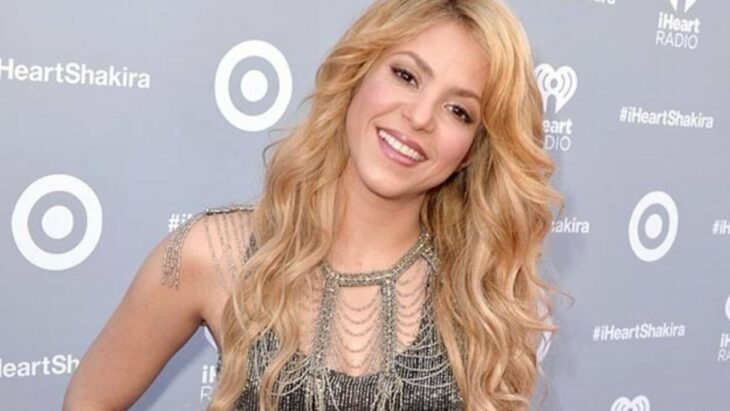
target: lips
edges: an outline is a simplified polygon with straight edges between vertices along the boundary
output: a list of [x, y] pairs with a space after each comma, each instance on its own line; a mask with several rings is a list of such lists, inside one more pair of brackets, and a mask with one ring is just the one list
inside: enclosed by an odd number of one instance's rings
[[398, 141], [416, 151], [427, 161], [428, 157], [422, 147], [415, 141], [410, 139], [404, 135], [392, 129], [381, 127], [377, 128], [386, 132], [398, 140]]

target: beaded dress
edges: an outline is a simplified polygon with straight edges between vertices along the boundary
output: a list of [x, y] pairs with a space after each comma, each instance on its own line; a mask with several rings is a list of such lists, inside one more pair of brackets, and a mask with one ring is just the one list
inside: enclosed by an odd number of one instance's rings
[[[326, 260], [321, 263], [302, 305], [302, 339], [300, 347], [279, 376], [283, 394], [279, 399], [279, 409], [284, 411], [301, 410], [321, 411], [338, 410], [463, 410], [463, 403], [446, 354], [434, 323], [432, 299], [432, 285], [439, 268], [439, 261], [429, 234], [422, 227], [418, 239], [402, 257], [388, 269], [361, 273], [343, 273], [336, 271]], [[232, 204], [226, 207], [206, 209], [189, 219], [173, 233], [166, 252], [163, 279], [166, 284], [177, 286], [184, 240], [188, 232], [201, 220], [214, 268], [221, 277], [236, 275], [239, 266], [258, 249], [250, 228], [249, 216], [253, 206], [242, 204]], [[257, 410], [260, 379], [266, 366], [277, 350], [277, 339], [272, 330], [260, 336], [250, 348], [248, 380], [238, 399], [235, 411]], [[217, 368], [219, 372], [223, 357], [219, 351]]]

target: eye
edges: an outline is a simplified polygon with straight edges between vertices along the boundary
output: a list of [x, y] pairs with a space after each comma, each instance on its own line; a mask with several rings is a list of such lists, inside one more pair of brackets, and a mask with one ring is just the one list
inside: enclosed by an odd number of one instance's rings
[[397, 67], [391, 67], [391, 71], [398, 77], [402, 80], [410, 84], [418, 85], [415, 79], [415, 76], [407, 70]]
[[471, 117], [465, 109], [458, 105], [451, 105], [451, 111], [463, 122], [467, 124], [471, 124], [473, 121]]

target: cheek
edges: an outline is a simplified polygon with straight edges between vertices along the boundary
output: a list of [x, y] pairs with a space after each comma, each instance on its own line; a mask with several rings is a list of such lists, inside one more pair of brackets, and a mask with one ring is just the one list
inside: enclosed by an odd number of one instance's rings
[[362, 134], [367, 133], [372, 121], [381, 113], [387, 110], [392, 104], [393, 98], [392, 91], [389, 92], [383, 79], [372, 78], [365, 78], [353, 97], [347, 111], [345, 127], [347, 138], [351, 146], [357, 144], [361, 139]]
[[460, 131], [449, 134], [450, 138], [445, 138], [439, 145], [439, 151], [442, 155], [441, 156], [444, 168], [453, 169], [459, 166], [459, 165], [466, 155], [473, 141], [473, 135], [466, 133], [462, 130]]
[[392, 101], [392, 92], [390, 92], [385, 81], [378, 77], [366, 77], [353, 97], [350, 105], [348, 114], [353, 118], [366, 118], [376, 114], [383, 109], [387, 107], [389, 102]]

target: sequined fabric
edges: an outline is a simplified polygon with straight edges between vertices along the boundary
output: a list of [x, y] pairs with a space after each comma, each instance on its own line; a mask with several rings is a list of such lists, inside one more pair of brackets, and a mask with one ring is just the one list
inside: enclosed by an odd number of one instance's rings
[[[317, 411], [334, 410], [463, 410], [463, 405], [447, 358], [434, 323], [432, 301], [432, 284], [438, 272], [438, 260], [429, 234], [422, 228], [417, 242], [389, 269], [362, 273], [339, 273], [324, 260], [318, 275], [321, 281], [312, 291], [311, 317], [312, 321], [309, 343], [288, 361], [279, 379], [284, 394], [279, 398], [279, 409], [284, 411], [295, 410]], [[165, 283], [177, 285], [183, 239], [192, 224], [201, 219], [204, 223], [213, 260], [220, 274], [226, 271], [224, 261], [228, 261], [228, 271], [235, 272], [236, 262], [242, 263], [256, 251], [254, 236], [247, 236], [246, 215], [252, 210], [251, 206], [234, 204], [228, 207], [207, 210], [188, 220], [171, 242], [166, 256]], [[259, 380], [277, 349], [278, 341], [272, 330], [260, 337], [249, 350], [249, 377], [234, 409], [238, 411], [258, 410]], [[348, 300], [357, 287], [369, 287], [374, 296], [365, 304], [357, 305]], [[219, 372], [223, 358], [219, 353], [217, 368]], [[245, 247], [241, 246], [244, 237], [249, 237]], [[233, 252], [243, 259], [225, 254]]]
[[[422, 327], [419, 336], [423, 342], [421, 348], [410, 349], [398, 356], [397, 361], [400, 365], [397, 378], [413, 381], [413, 384], [405, 384], [399, 398], [390, 398], [385, 405], [387, 410], [415, 411], [420, 410], [463, 410], [457, 387], [449, 370], [445, 369], [442, 373], [427, 371], [443, 369], [442, 358], [443, 353], [436, 346], [433, 331], [430, 327]], [[378, 403], [379, 379], [384, 377], [382, 373], [371, 374], [363, 377], [354, 377], [329, 369], [326, 370], [328, 383], [327, 389], [328, 393], [325, 405], [321, 410], [343, 410], [356, 411], [373, 409]], [[256, 367], [249, 368], [254, 372], [249, 377], [247, 388], [238, 399], [235, 410], [240, 411], [258, 410], [258, 382], [265, 364], [261, 363]], [[312, 401], [312, 395], [301, 385], [285, 395], [280, 401], [279, 410], [286, 411], [317, 409]], [[275, 349], [276, 341], [272, 334], [266, 334], [251, 351], [251, 358], [271, 355]], [[290, 361], [296, 363], [306, 359], [301, 354]], [[218, 356], [218, 368], [221, 364], [222, 357]], [[417, 379], [425, 376], [422, 381]]]

